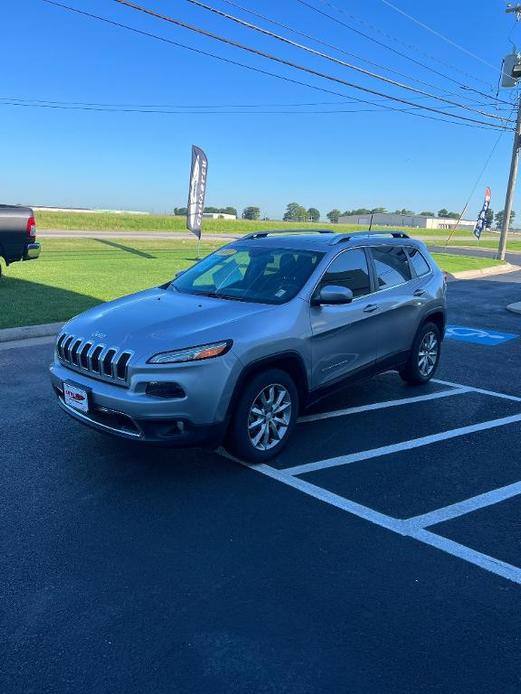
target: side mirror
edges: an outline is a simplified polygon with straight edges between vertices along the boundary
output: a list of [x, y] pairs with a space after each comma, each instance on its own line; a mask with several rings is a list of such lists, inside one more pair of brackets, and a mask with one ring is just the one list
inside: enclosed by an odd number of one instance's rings
[[320, 289], [318, 296], [313, 303], [316, 305], [338, 305], [351, 303], [354, 297], [352, 290], [345, 287], [334, 285], [326, 285]]

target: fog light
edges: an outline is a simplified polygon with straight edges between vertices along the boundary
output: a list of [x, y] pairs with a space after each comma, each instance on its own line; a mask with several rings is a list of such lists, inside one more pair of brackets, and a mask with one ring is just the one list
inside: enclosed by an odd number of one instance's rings
[[170, 382], [149, 382], [146, 387], [146, 394], [150, 396], [173, 399], [176, 398], [185, 398], [185, 392], [178, 384]]

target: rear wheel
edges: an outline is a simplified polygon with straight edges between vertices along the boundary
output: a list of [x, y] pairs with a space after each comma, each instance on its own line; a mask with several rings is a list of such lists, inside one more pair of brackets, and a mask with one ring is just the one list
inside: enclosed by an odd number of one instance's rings
[[298, 393], [292, 378], [284, 371], [277, 369], [269, 369], [255, 376], [242, 392], [230, 428], [228, 439], [229, 449], [239, 458], [252, 462], [262, 462], [273, 458], [279, 454], [286, 445], [294, 427], [298, 411]]
[[419, 330], [414, 341], [407, 364], [400, 372], [401, 377], [407, 382], [413, 384], [422, 384], [428, 382], [434, 375], [439, 363], [441, 347], [441, 338], [439, 328], [433, 323], [427, 322]]

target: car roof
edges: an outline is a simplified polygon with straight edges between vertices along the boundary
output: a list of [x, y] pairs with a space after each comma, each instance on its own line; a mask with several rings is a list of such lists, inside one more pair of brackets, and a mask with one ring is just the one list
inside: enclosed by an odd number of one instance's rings
[[281, 248], [318, 251], [323, 253], [338, 252], [343, 247], [350, 247], [362, 245], [389, 244], [423, 246], [422, 242], [410, 238], [403, 232], [396, 230], [383, 231], [378, 232], [364, 231], [341, 233], [335, 232], [329, 229], [309, 229], [305, 228], [292, 230], [259, 230], [234, 241], [232, 245], [240, 244], [243, 248], [249, 246], [268, 248]]

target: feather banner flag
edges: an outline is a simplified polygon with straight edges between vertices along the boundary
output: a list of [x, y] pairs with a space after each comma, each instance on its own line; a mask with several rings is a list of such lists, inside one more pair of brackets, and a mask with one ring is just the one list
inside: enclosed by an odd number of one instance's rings
[[193, 144], [192, 149], [192, 160], [189, 189], [187, 209], [187, 228], [195, 234], [200, 241], [201, 236], [202, 222], [207, 181], [208, 162], [207, 157], [203, 150]]
[[486, 226], [486, 215], [490, 205], [491, 195], [491, 191], [489, 187], [486, 187], [485, 192], [485, 196], [483, 206], [480, 212], [473, 232], [476, 238], [479, 240], [482, 233]]

